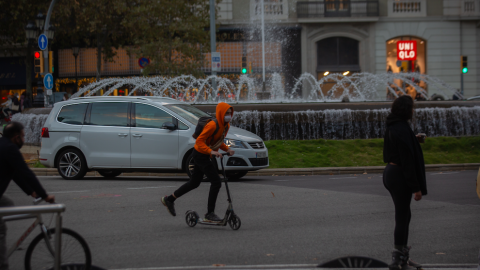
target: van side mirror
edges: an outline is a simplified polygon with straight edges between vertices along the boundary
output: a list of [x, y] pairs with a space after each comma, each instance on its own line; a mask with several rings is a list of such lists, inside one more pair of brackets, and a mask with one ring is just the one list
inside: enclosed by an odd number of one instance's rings
[[175, 125], [171, 122], [165, 122], [164, 124], [163, 122], [162, 129], [175, 130], [177, 129], [176, 125]]

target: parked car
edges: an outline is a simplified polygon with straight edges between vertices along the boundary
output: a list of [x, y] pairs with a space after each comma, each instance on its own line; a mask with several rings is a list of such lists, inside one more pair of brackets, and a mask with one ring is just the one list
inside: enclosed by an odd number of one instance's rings
[[[40, 162], [47, 167], [55, 167], [64, 179], [82, 179], [88, 171], [96, 170], [105, 177], [115, 177], [124, 172], [142, 171], [163, 172], [174, 172], [185, 171], [190, 176], [194, 166], [191, 156], [195, 142], [192, 136], [199, 118], [208, 114], [193, 106], [170, 98], [158, 97], [101, 97], [76, 98], [55, 104], [46, 121], [41, 134]], [[237, 179], [245, 176], [248, 171], [255, 171], [269, 166], [268, 151], [262, 139], [251, 132], [235, 127], [231, 127], [225, 140], [226, 144], [235, 150], [235, 155], [224, 159], [227, 176], [231, 179]], [[220, 170], [221, 164], [217, 161]]]

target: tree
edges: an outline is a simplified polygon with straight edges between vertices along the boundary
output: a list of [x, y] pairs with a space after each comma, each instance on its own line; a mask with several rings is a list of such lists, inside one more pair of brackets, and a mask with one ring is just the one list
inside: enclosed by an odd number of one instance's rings
[[122, 22], [125, 19], [126, 13], [130, 11], [124, 7], [130, 2], [127, 0], [84, 0], [80, 1], [74, 0], [65, 0], [61, 2], [60, 6], [57, 10], [57, 14], [63, 18], [62, 21], [68, 21], [71, 26], [70, 32], [65, 32], [65, 37], [70, 36], [61, 43], [63, 47], [81, 44], [87, 47], [97, 47], [97, 70], [96, 75], [98, 81], [101, 77], [101, 67], [103, 61], [111, 61], [115, 55], [113, 48], [117, 48], [125, 44], [129, 39], [130, 32], [125, 29]]
[[148, 57], [152, 61], [143, 71], [144, 75], [155, 73], [170, 76], [184, 74], [202, 75], [201, 68], [204, 64], [205, 55], [209, 50], [209, 33], [204, 29], [209, 26], [209, 0], [138, 0], [131, 1], [124, 6], [126, 16], [123, 21], [123, 25], [128, 29], [133, 29], [132, 36], [133, 43], [128, 52], [141, 57]]

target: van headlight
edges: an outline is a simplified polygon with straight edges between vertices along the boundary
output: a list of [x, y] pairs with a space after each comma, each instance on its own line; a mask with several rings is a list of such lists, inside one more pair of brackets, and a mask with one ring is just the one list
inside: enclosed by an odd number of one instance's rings
[[224, 140], [225, 145], [226, 145], [230, 148], [234, 148], [247, 149], [247, 148], [243, 142], [239, 140], [235, 140], [226, 138]]

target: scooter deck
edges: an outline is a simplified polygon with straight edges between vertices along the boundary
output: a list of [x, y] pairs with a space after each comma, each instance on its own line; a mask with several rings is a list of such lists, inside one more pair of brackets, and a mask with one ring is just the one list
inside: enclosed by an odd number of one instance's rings
[[206, 220], [202, 218], [199, 218], [198, 220], [198, 224], [199, 223], [203, 225], [207, 225], [220, 226], [224, 226], [228, 223], [223, 220], [221, 221], [214, 221]]

